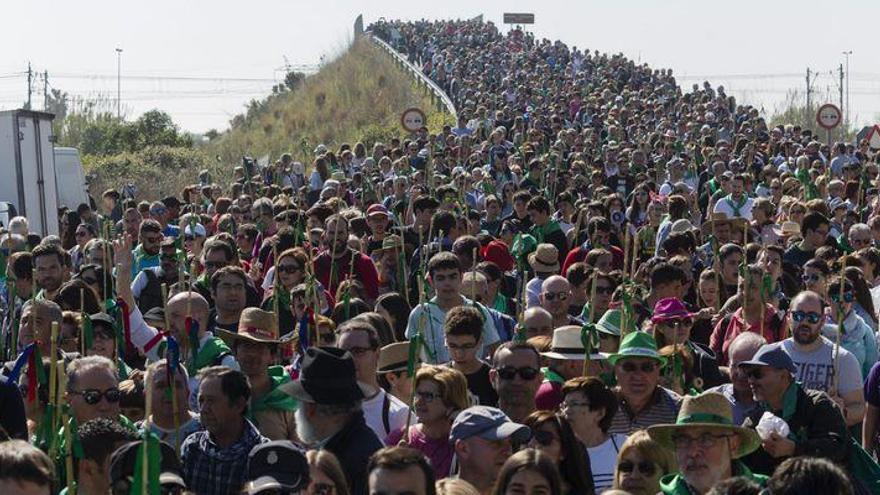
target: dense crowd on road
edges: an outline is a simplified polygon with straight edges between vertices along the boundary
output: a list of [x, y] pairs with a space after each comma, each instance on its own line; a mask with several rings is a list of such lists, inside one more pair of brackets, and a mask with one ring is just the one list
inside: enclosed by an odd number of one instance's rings
[[671, 71], [509, 30], [476, 21], [378, 21], [368, 34], [384, 39], [448, 93], [457, 110], [457, 122], [431, 133], [427, 128], [382, 142], [316, 146], [310, 164], [286, 154], [264, 168], [245, 158], [228, 184], [216, 184], [206, 171], [178, 194], [146, 199], [124, 186], [61, 212], [57, 236], [32, 233], [26, 217], [14, 217], [0, 232], [0, 493], [53, 494], [453, 494], [578, 495], [880, 493], [878, 319], [880, 304], [880, 155], [863, 143], [825, 143], [811, 130], [794, 125], [769, 126], [759, 111], [707, 83], [680, 89]]

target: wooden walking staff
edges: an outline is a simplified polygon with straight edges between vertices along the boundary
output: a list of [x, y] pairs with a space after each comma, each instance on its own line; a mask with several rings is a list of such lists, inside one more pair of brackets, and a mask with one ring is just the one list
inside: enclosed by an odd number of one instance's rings
[[[73, 441], [71, 429], [71, 425], [69, 421], [70, 413], [68, 408], [61, 417], [64, 426], [65, 460], [66, 486], [68, 495], [75, 495], [77, 487], [75, 478], [75, 474], [73, 460]], [[67, 377], [64, 371], [64, 362], [62, 360], [58, 362], [60, 369], [58, 374], [59, 378], [59, 394], [63, 394], [66, 389]]]
[[844, 289], [846, 280], [845, 275], [846, 266], [843, 259], [840, 259], [841, 266], [839, 278], [839, 288], [838, 313], [838, 327], [834, 345], [833, 360], [833, 369], [832, 396], [838, 395], [839, 387], [839, 354], [841, 343], [841, 337], [845, 330], [844, 323]]
[[[176, 376], [172, 376], [169, 384], [171, 391], [173, 425], [175, 430], [175, 450], [179, 455], [180, 445], [179, 431], [180, 425], [180, 421], [176, 393]], [[163, 313], [165, 325], [165, 331], [170, 332], [170, 323], [169, 314], [167, 310], [168, 302], [168, 290], [167, 286], [164, 282], [161, 286], [163, 305]], [[168, 360], [166, 353], [166, 366], [171, 366]]]
[[[584, 345], [584, 349], [585, 356], [583, 368], [583, 376], [588, 376], [588, 366], [590, 361], [590, 357], [592, 344], [592, 334], [590, 330], [594, 330], [595, 302], [597, 291], [598, 270], [594, 269], [592, 273], [591, 294], [588, 320], [582, 330], [582, 340]], [[584, 334], [586, 334], [586, 338], [584, 338]]]
[[640, 242], [637, 234], [633, 240], [633, 247], [632, 264], [630, 278], [634, 281], [639, 266]]
[[[57, 343], [59, 331], [59, 324], [56, 320], [51, 323], [50, 346], [49, 390], [49, 402], [52, 406], [51, 425], [51, 431], [54, 435], [58, 428], [58, 412], [60, 405], [58, 398], [59, 390], [57, 380], [58, 382], [57, 353], [58, 355]], [[56, 442], [51, 442], [49, 456], [54, 459], [55, 457]], [[42, 363], [36, 363], [36, 366], [42, 366]]]
[[273, 280], [273, 311], [275, 315], [276, 327], [278, 330], [280, 336], [281, 334], [281, 325], [279, 307], [280, 290], [282, 287], [280, 283], [280, 276], [278, 258], [277, 244], [272, 246], [273, 265], [274, 269]]
[[630, 254], [631, 234], [631, 230], [629, 224], [624, 226], [625, 231], [624, 244], [624, 261], [623, 265], [625, 274], [630, 264]]
[[[142, 483], [142, 495], [150, 495], [149, 490], [149, 440], [151, 425], [152, 399], [152, 394], [145, 394], [145, 413], [143, 423], [144, 436], [142, 441], [143, 457], [141, 465], [142, 469], [141, 475]], [[153, 380], [149, 371], [146, 375], [145, 380]]]
[[710, 210], [708, 214], [711, 224], [711, 235], [712, 237], [710, 247], [712, 250], [714, 264], [717, 263], [718, 267], [715, 271], [715, 281], [719, 297], [716, 298], [715, 307], [716, 311], [720, 309], [722, 289], [723, 289], [721, 277], [721, 262], [719, 258], [719, 248], [716, 233], [716, 220], [712, 217], [713, 215]]
[[79, 327], [80, 334], [79, 336], [81, 352], [81, 356], [86, 356], [87, 346], [85, 335], [85, 321], [86, 316], [85, 312], [84, 295], [84, 288], [80, 288], [80, 307], [81, 317]]

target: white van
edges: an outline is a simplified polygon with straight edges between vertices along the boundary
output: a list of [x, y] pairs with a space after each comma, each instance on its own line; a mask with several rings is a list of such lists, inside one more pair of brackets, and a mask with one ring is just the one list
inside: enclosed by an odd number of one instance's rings
[[55, 147], [54, 150], [56, 183], [59, 206], [66, 206], [74, 211], [81, 203], [89, 203], [88, 191], [83, 168], [77, 148], [68, 147]]

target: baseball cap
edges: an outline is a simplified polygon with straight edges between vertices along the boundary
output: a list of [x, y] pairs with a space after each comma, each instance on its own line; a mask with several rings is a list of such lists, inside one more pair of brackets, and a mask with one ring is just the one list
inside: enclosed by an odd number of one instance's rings
[[[110, 465], [110, 478], [114, 483], [118, 481], [133, 477], [137, 455], [143, 445], [142, 441], [134, 441], [122, 445], [111, 454]], [[182, 477], [182, 469], [174, 448], [163, 442], [159, 442], [160, 456], [160, 473], [159, 480], [161, 484], [186, 488], [186, 485]]]
[[483, 406], [473, 406], [461, 411], [456, 417], [452, 425], [449, 437], [451, 441], [462, 440], [475, 436], [491, 441], [495, 441], [510, 438], [517, 442], [527, 442], [531, 436], [531, 431], [528, 426], [511, 421], [507, 415], [498, 408]]
[[792, 373], [797, 373], [798, 369], [789, 355], [785, 352], [779, 342], [772, 344], [766, 344], [761, 347], [750, 360], [738, 363], [737, 366], [768, 366], [774, 368], [787, 370]]
[[284, 490], [294, 492], [305, 489], [309, 483], [309, 466], [304, 452], [288, 440], [279, 440], [256, 445], [249, 453], [247, 463], [247, 482], [244, 487], [244, 492], [250, 495], [255, 495], [270, 490]]

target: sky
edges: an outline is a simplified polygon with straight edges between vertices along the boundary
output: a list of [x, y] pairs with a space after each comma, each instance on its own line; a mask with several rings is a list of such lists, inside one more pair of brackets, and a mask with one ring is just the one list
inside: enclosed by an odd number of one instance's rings
[[737, 2], [670, 0], [497, 1], [449, 0], [439, 2], [334, 0], [321, 2], [293, 0], [119, 2], [81, 0], [34, 2], [3, 2], [4, 18], [23, 21], [3, 23], [4, 45], [0, 53], [0, 110], [18, 108], [27, 99], [27, 63], [40, 75], [34, 79], [33, 108], [42, 109], [45, 71], [50, 86], [82, 99], [102, 95], [115, 105], [117, 92], [117, 69], [121, 70], [121, 100], [126, 119], [155, 108], [167, 111], [184, 130], [199, 133], [212, 129], [224, 130], [232, 116], [242, 111], [249, 100], [264, 97], [283, 76], [286, 65], [308, 72], [342, 52], [351, 41], [354, 19], [363, 13], [366, 25], [380, 17], [408, 19], [470, 18], [479, 15], [500, 25], [503, 12], [534, 12], [537, 22], [528, 28], [537, 35], [583, 48], [622, 54], [657, 68], [672, 68], [683, 87], [707, 79], [715, 85], [721, 84], [741, 102], [754, 104], [769, 114], [784, 104], [788, 90], [799, 89], [802, 102], [807, 67], [819, 74], [813, 83], [816, 101], [839, 102], [837, 70], [850, 49], [850, 119], [857, 126], [880, 123], [880, 46], [876, 27], [880, 14], [880, 0], [840, 0], [833, 2], [774, 0], [741, 0]]

